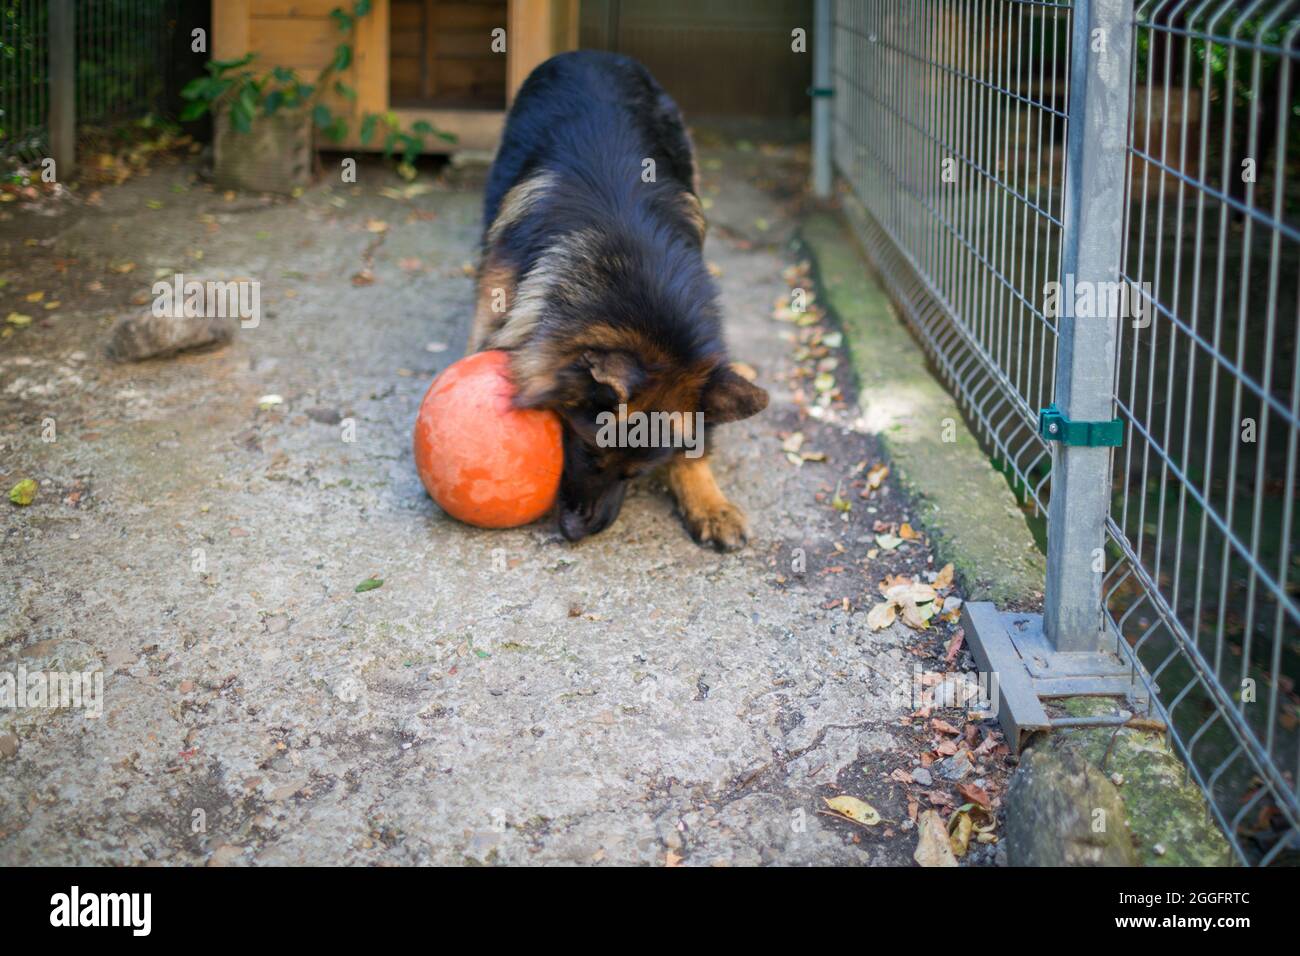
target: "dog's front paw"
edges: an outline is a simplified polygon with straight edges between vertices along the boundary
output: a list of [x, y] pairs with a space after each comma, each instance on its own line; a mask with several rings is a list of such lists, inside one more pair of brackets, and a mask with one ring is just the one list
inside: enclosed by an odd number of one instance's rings
[[734, 551], [744, 546], [748, 540], [749, 532], [747, 519], [744, 513], [734, 505], [725, 501], [715, 507], [687, 515], [686, 524], [694, 540], [701, 545], [711, 545], [720, 551]]

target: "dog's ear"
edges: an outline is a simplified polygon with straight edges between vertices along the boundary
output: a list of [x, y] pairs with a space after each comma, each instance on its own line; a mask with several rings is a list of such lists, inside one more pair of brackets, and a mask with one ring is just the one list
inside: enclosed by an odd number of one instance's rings
[[587, 350], [582, 357], [582, 363], [589, 371], [591, 378], [596, 382], [608, 388], [614, 395], [619, 403], [626, 403], [645, 382], [645, 372], [638, 360], [629, 352], [618, 350]]
[[718, 368], [713, 372], [705, 389], [702, 404], [706, 424], [722, 424], [748, 418], [762, 411], [768, 405], [769, 397], [765, 390], [755, 385], [734, 370], [729, 364]]

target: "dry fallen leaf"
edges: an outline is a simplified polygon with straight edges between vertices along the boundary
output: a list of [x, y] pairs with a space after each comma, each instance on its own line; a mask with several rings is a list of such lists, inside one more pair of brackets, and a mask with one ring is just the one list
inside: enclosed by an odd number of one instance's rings
[[891, 602], [884, 602], [873, 607], [867, 617], [868, 626], [874, 631], [883, 630], [894, 622], [896, 615], [895, 605]]
[[954, 867], [958, 865], [952, 849], [947, 828], [938, 813], [933, 810], [928, 810], [921, 814], [918, 824], [919, 835], [918, 844], [913, 856], [914, 860], [922, 867]]
[[945, 655], [945, 660], [950, 664], [954, 662], [962, 646], [964, 637], [964, 629], [959, 628], [953, 635], [946, 648]]
[[991, 799], [988, 793], [981, 787], [973, 783], [963, 783], [957, 785], [958, 792], [969, 801], [979, 806], [983, 809], [987, 811], [991, 809]]
[[959, 811], [954, 813], [948, 822], [949, 843], [954, 856], [960, 858], [966, 854], [972, 834], [973, 826], [969, 812]]
[[846, 795], [842, 795], [832, 798], [823, 798], [826, 805], [839, 814], [857, 823], [867, 826], [876, 826], [882, 821], [878, 812], [868, 804], [858, 798]]
[[954, 567], [953, 563], [948, 563], [940, 570], [936, 576], [933, 586], [936, 590], [942, 590], [952, 586], [953, 581]]

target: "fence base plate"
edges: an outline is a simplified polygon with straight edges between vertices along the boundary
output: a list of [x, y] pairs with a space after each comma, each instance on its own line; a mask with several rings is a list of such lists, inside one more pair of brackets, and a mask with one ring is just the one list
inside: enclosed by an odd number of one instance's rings
[[1146, 688], [1130, 666], [1117, 655], [1106, 651], [1086, 653], [1054, 651], [1044, 635], [1041, 615], [1000, 611], [990, 602], [974, 602], [963, 605], [962, 621], [967, 641], [980, 669], [996, 679], [998, 718], [1013, 752], [1018, 754], [1032, 733], [1048, 731], [1057, 725], [1047, 713], [1042, 701], [1077, 696], [1100, 696], [1131, 700], [1135, 709], [1146, 703]]

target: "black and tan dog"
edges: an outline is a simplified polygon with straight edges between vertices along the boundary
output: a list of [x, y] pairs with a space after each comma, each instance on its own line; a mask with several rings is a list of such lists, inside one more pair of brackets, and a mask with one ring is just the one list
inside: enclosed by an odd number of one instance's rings
[[559, 504], [560, 531], [571, 541], [601, 531], [617, 517], [630, 479], [662, 463], [688, 529], [697, 541], [728, 550], [742, 546], [748, 533], [745, 515], [718, 489], [705, 453], [693, 458], [672, 447], [613, 447], [599, 440], [597, 421], [612, 411], [678, 413], [682, 421], [704, 423], [704, 452], [713, 426], [755, 415], [767, 405], [768, 395], [731, 369], [723, 341], [717, 294], [702, 257], [705, 223], [696, 190], [692, 146], [676, 105], [639, 63], [617, 54], [586, 51], [558, 55], [534, 69], [515, 98], [487, 185], [477, 306], [470, 348], [510, 351], [517, 406], [554, 408], [564, 422], [564, 465]]

